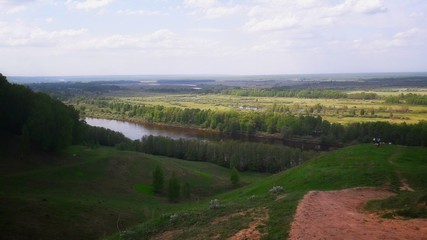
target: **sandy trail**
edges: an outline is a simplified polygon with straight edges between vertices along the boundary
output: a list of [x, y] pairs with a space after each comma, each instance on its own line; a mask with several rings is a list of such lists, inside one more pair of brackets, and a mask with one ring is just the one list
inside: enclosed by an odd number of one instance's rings
[[294, 221], [291, 228], [290, 237], [291, 240], [303, 239], [305, 240], [318, 239], [386, 239], [402, 239], [427, 240], [427, 219], [398, 220], [396, 219], [385, 219], [381, 218], [376, 215], [365, 212], [360, 208], [369, 200], [387, 198], [394, 194], [385, 190], [370, 188], [355, 188], [336, 191], [312, 191], [306, 194], [302, 201], [299, 203]]

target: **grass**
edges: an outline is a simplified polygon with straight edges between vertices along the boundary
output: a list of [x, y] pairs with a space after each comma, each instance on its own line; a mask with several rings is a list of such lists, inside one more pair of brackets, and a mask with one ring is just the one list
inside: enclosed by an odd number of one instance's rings
[[[387, 188], [398, 193], [395, 197], [380, 201], [367, 209], [382, 211], [391, 207], [403, 214], [414, 216], [409, 206], [415, 206], [425, 195], [427, 180], [424, 176], [427, 171], [427, 148], [422, 148], [387, 145], [377, 148], [368, 144], [343, 148], [326, 154], [292, 169], [261, 180], [242, 188], [215, 196], [224, 207], [219, 210], [208, 209], [209, 201], [203, 201], [187, 209], [183, 207], [180, 213], [190, 218], [177, 225], [171, 224], [168, 218], [158, 218], [130, 229], [134, 234], [134, 239], [147, 239], [151, 236], [165, 232], [173, 232], [175, 239], [202, 239], [215, 237], [219, 239], [227, 238], [249, 225], [252, 219], [238, 214], [246, 211], [268, 209], [269, 217], [264, 227], [260, 227], [260, 231], [268, 234], [262, 239], [283, 239], [288, 235], [290, 227], [298, 202], [308, 190], [333, 190], [365, 186], [380, 187]], [[399, 191], [400, 181], [397, 172], [401, 174], [416, 191], [412, 193]], [[283, 198], [267, 193], [274, 186], [283, 186], [286, 192]], [[217, 218], [230, 218], [234, 217], [232, 221], [227, 221], [217, 224], [212, 224]], [[118, 234], [111, 239], [119, 239]]]
[[[191, 108], [208, 109], [220, 111], [238, 110], [239, 108], [245, 106], [256, 107], [262, 110], [271, 109], [273, 105], [289, 107], [291, 114], [308, 114], [310, 109], [318, 105], [322, 105], [322, 109], [319, 113], [314, 109], [313, 115], [319, 115], [328, 121], [345, 124], [356, 122], [383, 121], [388, 121], [394, 123], [416, 123], [427, 118], [427, 106], [419, 106], [403, 104], [387, 104], [381, 99], [369, 100], [347, 99], [308, 99], [296, 98], [274, 97], [262, 97], [238, 96], [215, 94], [207, 94], [203, 95], [195, 94], [163, 94], [159, 95], [149, 95], [142, 97], [114, 97], [120, 101], [133, 104], [162, 105], [166, 107]], [[84, 105], [86, 108], [85, 114], [88, 116], [106, 118], [118, 118], [114, 114], [109, 113], [109, 109], [100, 109], [87, 103], [74, 103], [78, 110], [80, 105]], [[361, 117], [360, 113], [361, 108], [365, 110], [365, 114]], [[370, 112], [373, 111], [373, 116]]]
[[[397, 195], [389, 199], [370, 203], [367, 208], [371, 210], [384, 212], [386, 217], [393, 217], [397, 215], [408, 217], [425, 217], [425, 204], [427, 197], [427, 179], [424, 175], [427, 171], [427, 148], [386, 145], [376, 148], [369, 144], [353, 146], [322, 154], [315, 159], [287, 171], [270, 176], [253, 173], [241, 173], [241, 179], [246, 185], [235, 190], [231, 189], [229, 180], [230, 170], [207, 163], [186, 161], [131, 152], [123, 152], [110, 148], [89, 149], [84, 147], [72, 147], [65, 152], [47, 159], [48, 164], [41, 164], [30, 169], [15, 162], [8, 171], [3, 170], [0, 179], [0, 229], [3, 239], [29, 238], [54, 239], [59, 236], [63, 239], [146, 239], [163, 234], [171, 234], [176, 239], [225, 239], [246, 228], [257, 218], [263, 219], [264, 225], [258, 225], [257, 229], [264, 235], [264, 239], [286, 239], [299, 200], [310, 190], [331, 190], [365, 186], [384, 187], [395, 191]], [[163, 197], [154, 195], [151, 190], [151, 173], [157, 165], [161, 165], [167, 177], [174, 171], [182, 182], [188, 181], [192, 186], [193, 199], [172, 205]], [[399, 191], [400, 177], [406, 179], [415, 192]], [[278, 196], [268, 193], [273, 186], [283, 186], [285, 193]], [[220, 209], [209, 209], [210, 202], [213, 198], [220, 200]], [[42, 161], [44, 156], [30, 156]]]
[[[230, 175], [230, 170], [208, 163], [192, 162], [131, 152], [124, 152], [118, 151], [113, 148], [104, 148], [92, 149], [77, 146], [70, 148], [63, 153], [52, 156], [47, 156], [47, 162], [43, 163], [44, 155], [31, 154], [19, 161], [15, 158], [15, 154], [3, 156], [0, 161], [2, 166], [10, 168], [4, 170], [0, 176], [0, 230], [2, 234], [2, 239], [57, 239], [59, 235], [63, 239], [98, 239], [128, 227], [148, 220], [184, 206], [188, 206], [209, 196], [231, 190]], [[158, 164], [163, 167], [166, 179], [175, 171], [181, 183], [189, 182], [192, 188], [192, 199], [183, 201], [179, 204], [170, 204], [165, 196], [158, 196], [152, 193], [151, 184], [151, 173]], [[242, 178], [248, 184], [266, 176], [262, 174], [242, 174]], [[26, 163], [31, 162], [29, 158], [37, 159], [41, 163], [28, 169]], [[13, 166], [8, 166], [7, 162], [13, 162]]]

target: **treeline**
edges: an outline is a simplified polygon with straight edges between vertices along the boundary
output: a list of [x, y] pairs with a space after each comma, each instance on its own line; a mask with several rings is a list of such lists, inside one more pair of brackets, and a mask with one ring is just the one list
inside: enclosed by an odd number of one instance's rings
[[18, 135], [23, 149], [28, 149], [33, 148], [45, 151], [57, 151], [63, 149], [72, 144], [83, 143], [89, 143], [111, 145], [127, 140], [122, 134], [101, 128], [96, 128], [89, 126], [80, 120], [78, 112], [71, 106], [67, 106], [58, 100], [53, 99], [47, 95], [42, 93], [35, 93], [28, 88], [20, 85], [10, 84], [4, 76], [0, 74], [0, 111], [2, 114], [0, 118], [0, 137], [5, 138]]
[[422, 121], [417, 124], [394, 124], [386, 122], [378, 122], [356, 123], [345, 125], [337, 123], [331, 123], [323, 119], [319, 116], [307, 116], [301, 115], [297, 116], [276, 112], [246, 111], [233, 111], [223, 112], [210, 110], [192, 109], [183, 109], [174, 107], [150, 106], [132, 104], [114, 101], [107, 104], [101, 101], [99, 105], [108, 105], [109, 110], [103, 109], [121, 118], [127, 119], [132, 118], [137, 121], [156, 122], [189, 126], [194, 126], [218, 130], [230, 134], [245, 134], [252, 135], [258, 132], [274, 134], [281, 134], [284, 139], [304, 137], [308, 136], [320, 139], [321, 143], [327, 145], [336, 145], [341, 143], [360, 142], [369, 142], [374, 136], [381, 137], [385, 141], [405, 145], [410, 145], [427, 146], [427, 121]]
[[[212, 129], [231, 134], [253, 134], [257, 132], [264, 132], [272, 134], [277, 133], [282, 133], [288, 136], [298, 135], [296, 136], [310, 135], [324, 131], [330, 126], [329, 122], [323, 121], [321, 117], [284, 115], [280, 113], [268, 112], [229, 111], [225, 112], [209, 110], [193, 109], [183, 109], [175, 107], [153, 106], [140, 105], [121, 102], [113, 101], [108, 104], [110, 110], [124, 118], [133, 118], [149, 122], [155, 122], [193, 126]], [[101, 107], [106, 105], [104, 101], [100, 100], [96, 105]]]
[[394, 104], [399, 104], [404, 102], [408, 104], [415, 105], [427, 105], [427, 97], [426, 95], [422, 95], [410, 93], [406, 94], [402, 94], [395, 96], [389, 96], [385, 98], [385, 103]]
[[182, 139], [176, 140], [166, 137], [152, 135], [143, 137], [141, 141], [135, 141], [131, 143], [125, 143], [118, 145], [119, 149], [144, 152], [150, 154], [166, 156], [185, 160], [209, 162], [222, 166], [230, 168], [235, 168], [241, 171], [247, 171], [268, 172], [272, 173], [281, 171], [298, 165], [314, 156], [314, 152], [306, 151], [302, 151], [296, 148], [291, 148], [280, 145], [265, 144], [261, 143], [232, 141], [222, 141], [218, 142], [189, 139]]
[[344, 98], [357, 99], [374, 99], [378, 98], [378, 95], [374, 93], [368, 93], [364, 92], [356, 93], [346, 93], [341, 91], [333, 90], [310, 89], [306, 89], [302, 90], [301, 89], [285, 90], [263, 89], [230, 89], [221, 91], [222, 94], [229, 95], [242, 96], [265, 97], [279, 97], [302, 98], [313, 98], [340, 99]]
[[404, 123], [398, 124], [394, 124], [387, 122], [375, 122], [353, 123], [347, 125], [335, 124], [331, 124], [331, 131], [329, 135], [323, 135], [322, 138], [325, 142], [332, 141], [338, 141], [346, 143], [366, 143], [371, 141], [373, 137], [380, 137], [382, 141], [388, 143], [413, 146], [427, 146], [427, 121], [421, 121], [416, 124], [408, 124]]

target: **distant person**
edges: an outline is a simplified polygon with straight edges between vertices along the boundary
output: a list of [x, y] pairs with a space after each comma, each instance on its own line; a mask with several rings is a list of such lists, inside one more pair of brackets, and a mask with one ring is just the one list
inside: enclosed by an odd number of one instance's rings
[[374, 137], [372, 141], [372, 142], [376, 147], [380, 147], [381, 143], [381, 139], [376, 137]]

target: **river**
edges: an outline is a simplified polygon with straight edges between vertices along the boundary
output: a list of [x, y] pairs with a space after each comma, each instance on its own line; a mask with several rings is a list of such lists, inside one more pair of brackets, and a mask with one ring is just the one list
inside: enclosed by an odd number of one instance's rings
[[194, 139], [218, 141], [223, 140], [238, 140], [256, 142], [261, 142], [271, 144], [279, 144], [307, 150], [309, 149], [316, 150], [327, 150], [330, 146], [322, 146], [316, 143], [304, 142], [292, 140], [285, 140], [274, 138], [239, 135], [231, 135], [217, 132], [200, 130], [196, 129], [153, 124], [139, 124], [130, 122], [106, 119], [90, 118], [85, 118], [86, 123], [92, 126], [104, 127], [105, 128], [120, 132], [130, 139], [135, 140], [139, 140], [144, 136], [148, 136], [148, 135], [169, 137], [173, 139]]
[[194, 129], [183, 128], [177, 127], [160, 125], [150, 124], [139, 124], [130, 122], [114, 120], [107, 119], [89, 118], [85, 118], [86, 123], [92, 126], [102, 127], [113, 130], [119, 132], [123, 134], [128, 138], [134, 140], [140, 140], [144, 136], [148, 136], [148, 135], [169, 137], [174, 139], [178, 139], [182, 138], [187, 139], [195, 139], [218, 140], [222, 138], [220, 134]]

